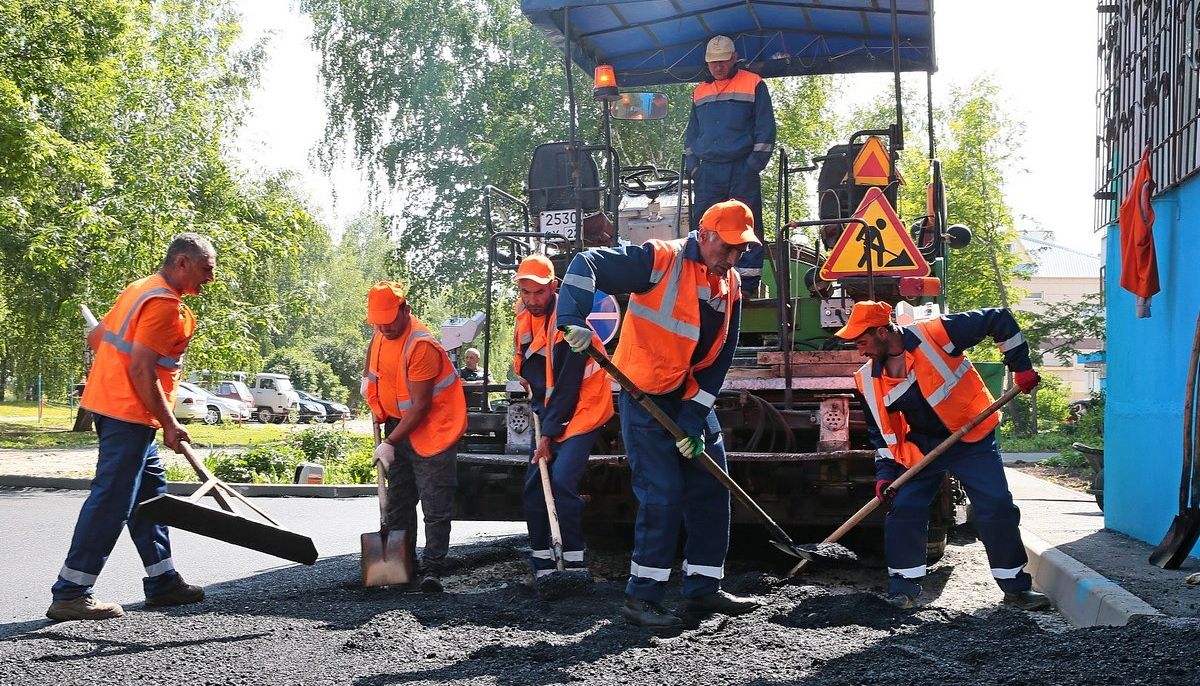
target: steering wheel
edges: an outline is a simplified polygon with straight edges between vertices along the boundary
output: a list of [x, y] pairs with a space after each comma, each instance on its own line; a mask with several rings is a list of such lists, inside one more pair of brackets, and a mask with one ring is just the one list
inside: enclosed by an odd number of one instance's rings
[[680, 178], [679, 172], [672, 169], [660, 169], [652, 165], [624, 168], [619, 178], [621, 190], [624, 194], [636, 196], [645, 195], [653, 199], [662, 193], [673, 189], [678, 185]]

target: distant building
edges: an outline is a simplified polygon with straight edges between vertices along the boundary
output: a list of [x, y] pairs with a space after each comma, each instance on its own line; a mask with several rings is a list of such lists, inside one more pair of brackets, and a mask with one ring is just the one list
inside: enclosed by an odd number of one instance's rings
[[[1020, 258], [1019, 277], [1013, 285], [1027, 293], [1019, 302], [1013, 304], [1013, 309], [1041, 314], [1053, 305], [1061, 303], [1078, 303], [1086, 296], [1098, 293], [1101, 289], [1101, 272], [1102, 262], [1099, 255], [1091, 254], [1050, 242], [1045, 232], [1027, 232], [1021, 233], [1010, 249]], [[1069, 386], [1071, 400], [1083, 400], [1102, 387], [1102, 366], [1080, 365], [1070, 356], [1064, 357], [1047, 352], [1038, 371], [1052, 373]], [[1103, 348], [1103, 341], [1089, 338], [1076, 344], [1082, 354], [1095, 353]], [[1045, 351], [1055, 347], [1056, 340], [1042, 341], [1041, 349]]]

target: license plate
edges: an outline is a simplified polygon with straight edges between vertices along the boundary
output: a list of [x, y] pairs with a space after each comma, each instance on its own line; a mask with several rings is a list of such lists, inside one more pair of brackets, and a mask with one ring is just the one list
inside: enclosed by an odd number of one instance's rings
[[539, 220], [542, 233], [559, 235], [571, 240], [575, 239], [578, 221], [578, 215], [574, 209], [565, 210], [545, 211], [541, 212]]

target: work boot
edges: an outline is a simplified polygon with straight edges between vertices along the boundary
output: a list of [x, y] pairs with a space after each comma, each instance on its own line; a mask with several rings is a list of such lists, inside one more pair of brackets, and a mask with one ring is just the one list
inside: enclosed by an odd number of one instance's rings
[[57, 621], [84, 620], [100, 620], [120, 617], [124, 615], [123, 609], [119, 604], [100, 601], [92, 595], [88, 594], [69, 599], [54, 600], [46, 613], [47, 618]]
[[202, 587], [188, 584], [181, 576], [176, 576], [175, 581], [171, 587], [162, 593], [146, 596], [146, 606], [177, 606], [195, 603], [204, 600], [205, 592]]
[[682, 628], [683, 620], [670, 612], [660, 604], [631, 597], [627, 597], [620, 611], [623, 618], [631, 624], [657, 630], [665, 630]]
[[899, 610], [910, 610], [916, 608], [916, 601], [911, 595], [899, 592], [887, 594], [886, 602], [893, 607]]
[[444, 589], [439, 574], [435, 572], [427, 572], [421, 579], [419, 587], [422, 592], [427, 593], [441, 593]]
[[739, 597], [722, 590], [718, 590], [713, 593], [685, 600], [684, 609], [688, 614], [697, 615], [705, 615], [716, 613], [732, 616], [745, 614], [758, 608], [760, 604], [757, 600], [745, 597]]
[[1030, 590], [1025, 590], [1014, 592], [1005, 592], [1003, 602], [1025, 611], [1036, 611], [1048, 609], [1051, 605], [1049, 598], [1044, 594]]

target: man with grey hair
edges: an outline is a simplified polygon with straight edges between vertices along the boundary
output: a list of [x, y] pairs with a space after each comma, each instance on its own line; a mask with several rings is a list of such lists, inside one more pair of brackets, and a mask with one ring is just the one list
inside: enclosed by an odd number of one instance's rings
[[459, 376], [466, 382], [482, 382], [485, 378], [484, 372], [480, 366], [481, 352], [476, 348], [472, 347], [465, 350], [463, 356], [464, 366], [458, 370]]
[[76, 523], [69, 552], [52, 590], [53, 601], [46, 613], [53, 620], [105, 619], [124, 615], [121, 605], [96, 600], [91, 589], [126, 524], [147, 572], [143, 581], [147, 605], [171, 606], [197, 602], [205, 598], [203, 588], [189, 584], [174, 570], [167, 527], [131, 515], [137, 503], [166, 492], [165, 470], [159, 458], [154, 435], [161, 428], [165, 445], [178, 452], [191, 437], [173, 416], [174, 398], [186, 349], [196, 327], [196, 318], [181, 298], [199, 294], [203, 286], [214, 279], [217, 253], [208, 239], [196, 233], [183, 233], [173, 238], [159, 272], [127, 285], [103, 320], [89, 333], [87, 343], [96, 353], [80, 404], [95, 415], [100, 450], [94, 480]]

